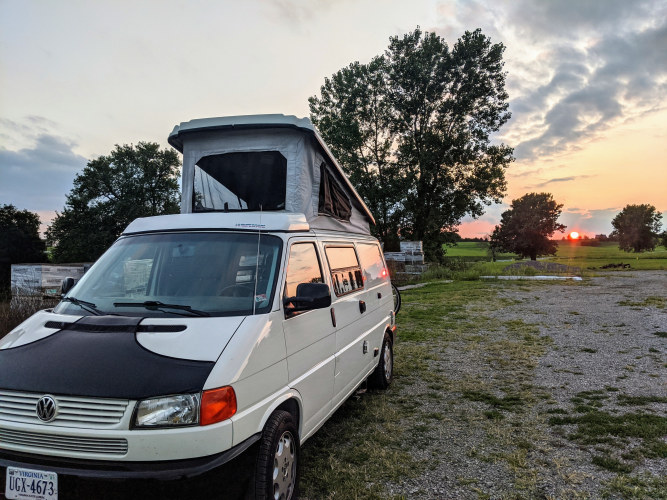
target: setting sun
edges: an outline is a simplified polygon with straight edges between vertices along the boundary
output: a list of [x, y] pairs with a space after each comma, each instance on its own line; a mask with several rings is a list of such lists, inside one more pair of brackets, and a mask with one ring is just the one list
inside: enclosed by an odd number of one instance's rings
[[572, 231], [569, 235], [570, 239], [574, 240], [579, 238], [579, 233], [575, 231]]

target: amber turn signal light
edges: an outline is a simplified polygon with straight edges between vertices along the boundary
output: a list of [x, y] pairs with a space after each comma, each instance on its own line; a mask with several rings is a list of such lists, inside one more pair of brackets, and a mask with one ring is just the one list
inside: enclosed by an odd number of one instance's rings
[[231, 417], [236, 413], [237, 407], [236, 397], [233, 388], [229, 386], [226, 386], [221, 388], [203, 391], [202, 396], [200, 414], [200, 426], [213, 424], [227, 419]]

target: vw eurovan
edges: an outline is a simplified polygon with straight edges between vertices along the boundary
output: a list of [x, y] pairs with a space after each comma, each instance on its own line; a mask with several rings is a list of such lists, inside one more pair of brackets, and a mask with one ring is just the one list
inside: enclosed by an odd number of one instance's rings
[[282, 114], [195, 120], [177, 125], [168, 141], [183, 154], [182, 213], [134, 220], [74, 287], [71, 279], [64, 282], [62, 300], [55, 308], [38, 312], [0, 340], [0, 459], [7, 498], [54, 500], [68, 495], [58, 489], [58, 477], [175, 479], [196, 476], [222, 465], [250, 449], [254, 450], [253, 497], [291, 499], [296, 488], [300, 446], [366, 381], [378, 388], [387, 388], [392, 378], [395, 319], [390, 281], [379, 242], [370, 235], [371, 214], [310, 122]]

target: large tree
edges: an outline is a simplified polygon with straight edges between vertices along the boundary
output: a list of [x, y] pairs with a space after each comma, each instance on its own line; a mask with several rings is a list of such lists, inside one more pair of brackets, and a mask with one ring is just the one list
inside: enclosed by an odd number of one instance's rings
[[136, 145], [117, 145], [109, 155], [99, 157], [90, 161], [81, 173], [76, 176], [73, 189], [67, 197], [65, 209], [56, 218], [47, 231], [47, 238], [53, 246], [53, 259], [58, 262], [92, 261], [97, 259], [131, 221], [141, 217], [179, 212], [178, 174], [179, 158], [174, 150], [159, 150], [159, 143], [140, 142]]
[[618, 238], [619, 246], [622, 250], [627, 251], [641, 252], [645, 250], [654, 250], [658, 242], [662, 215], [658, 212], [654, 206], [645, 204], [639, 205], [627, 205], [623, 209], [612, 221], [613, 230], [612, 234]]
[[550, 193], [530, 193], [512, 201], [511, 208], [502, 213], [500, 225], [496, 226], [491, 236], [490, 246], [496, 250], [502, 250], [535, 260], [539, 255], [552, 255], [556, 253], [557, 243], [550, 239], [556, 231], [563, 232], [566, 226], [557, 222], [562, 210], [563, 204], [557, 204]]
[[45, 246], [39, 235], [40, 220], [38, 215], [27, 210], [19, 210], [12, 204], [0, 206], [0, 294], [6, 293], [10, 285], [11, 264], [18, 263], [38, 263], [46, 261]]
[[387, 51], [367, 64], [354, 63], [325, 80], [320, 97], [310, 97], [311, 118], [332, 148], [378, 220], [377, 234], [386, 242], [391, 241], [398, 229], [402, 237], [423, 240], [431, 258], [441, 255], [441, 244], [466, 214], [477, 216], [482, 215], [484, 206], [501, 199], [506, 187], [504, 170], [512, 160], [512, 149], [504, 145], [492, 145], [491, 137], [509, 118], [502, 56], [504, 49], [503, 44], [494, 44], [479, 30], [467, 32], [450, 48], [442, 38], [433, 33], [424, 33], [418, 27], [414, 32], [398, 37], [392, 37]]
[[382, 57], [376, 57], [368, 64], [353, 63], [339, 71], [330, 78], [326, 78], [321, 90], [321, 98], [311, 97], [309, 101], [312, 119], [343, 166], [351, 181], [365, 201], [376, 219], [375, 233], [385, 244], [385, 250], [398, 250], [398, 232], [401, 204], [406, 188], [403, 175], [397, 163], [392, 156], [396, 138], [391, 129], [392, 121], [392, 109], [388, 97], [386, 60]]

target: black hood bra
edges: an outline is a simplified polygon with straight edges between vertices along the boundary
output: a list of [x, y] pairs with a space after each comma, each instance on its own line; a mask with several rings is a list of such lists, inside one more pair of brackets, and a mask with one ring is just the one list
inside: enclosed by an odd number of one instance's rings
[[196, 361], [171, 358], [148, 351], [137, 342], [136, 335], [143, 318], [116, 316], [86, 316], [74, 323], [57, 323], [59, 331], [43, 339], [21, 346], [0, 350], [0, 390], [8, 390], [59, 395], [131, 399], [141, 399], [157, 396], [201, 391], [206, 380], [215, 363], [208, 361]]

